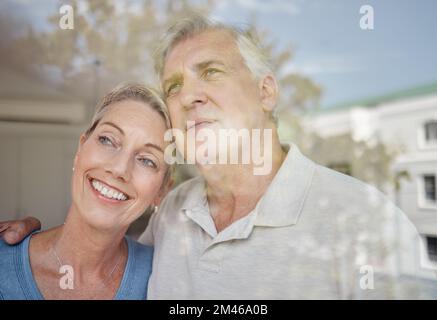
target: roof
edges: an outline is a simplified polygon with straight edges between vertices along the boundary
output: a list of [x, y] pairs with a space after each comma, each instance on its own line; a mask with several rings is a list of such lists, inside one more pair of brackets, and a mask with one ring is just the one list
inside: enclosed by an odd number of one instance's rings
[[346, 109], [357, 106], [363, 107], [367, 107], [371, 108], [384, 103], [405, 99], [416, 97], [424, 96], [432, 94], [437, 94], [437, 82], [429, 84], [415, 87], [393, 92], [385, 95], [363, 99], [326, 107], [323, 107], [318, 110], [320, 112], [324, 112], [335, 111], [339, 110]]

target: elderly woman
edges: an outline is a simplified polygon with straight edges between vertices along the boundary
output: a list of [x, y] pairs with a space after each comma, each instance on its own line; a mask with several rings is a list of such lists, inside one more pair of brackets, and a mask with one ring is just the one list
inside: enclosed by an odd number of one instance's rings
[[74, 162], [71, 187], [72, 201], [64, 224], [46, 231], [32, 234], [16, 247], [9, 246], [0, 240], [0, 299], [146, 299], [147, 287], [152, 264], [152, 248], [142, 245], [124, 236], [128, 228], [149, 206], [157, 206], [166, 192], [169, 179], [169, 167], [164, 161], [164, 150], [166, 146], [163, 138], [169, 123], [164, 104], [155, 92], [136, 83], [117, 87], [105, 96], [98, 107], [88, 130], [81, 136]]

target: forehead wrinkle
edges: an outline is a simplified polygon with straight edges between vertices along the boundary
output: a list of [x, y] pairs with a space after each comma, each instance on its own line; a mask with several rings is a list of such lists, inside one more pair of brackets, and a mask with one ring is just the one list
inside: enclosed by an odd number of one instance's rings
[[[176, 56], [178, 60], [182, 60], [182, 71], [177, 71], [167, 79], [162, 81], [162, 88], [165, 90], [169, 83], [176, 81], [183, 83], [183, 70], [187, 68], [186, 64], [190, 64], [193, 59], [202, 60], [189, 68], [190, 71], [199, 72], [202, 66], [198, 65], [208, 61], [215, 61], [221, 64], [230, 71], [233, 71], [237, 65], [241, 65], [247, 68], [246, 64], [243, 58], [236, 42], [229, 34], [227, 30], [210, 30], [196, 35], [191, 36], [177, 43], [168, 53], [164, 67], [164, 74], [169, 65], [173, 68], [178, 68], [178, 66], [171, 63], [174, 59], [175, 52], [177, 52]], [[215, 37], [211, 37], [211, 33], [218, 35]], [[222, 62], [224, 56], [227, 63]], [[175, 79], [177, 75], [179, 78]]]
[[[165, 59], [164, 66], [168, 65], [169, 60], [173, 60], [171, 57], [175, 51], [180, 51], [185, 56], [194, 56], [193, 51], [199, 51], [199, 47], [201, 49], [214, 47], [223, 48], [223, 42], [231, 42], [225, 46], [229, 48], [234, 47], [238, 52], [238, 47], [236, 46], [236, 42], [228, 37], [224, 37], [228, 31], [222, 30], [208, 30], [198, 34], [194, 34], [179, 41], [173, 46], [172, 46], [167, 54]], [[211, 34], [218, 34], [213, 40], [210, 36], [207, 36]]]
[[[194, 65], [189, 67], [188, 69], [196, 73], [203, 70], [212, 65], [217, 65], [222, 67], [226, 69], [232, 70], [233, 68], [228, 64], [222, 61], [222, 59], [214, 57], [210, 58], [211, 57], [208, 57], [199, 62], [196, 62]], [[169, 79], [164, 80], [163, 85], [164, 88], [168, 86], [168, 84], [173, 83], [183, 83], [183, 72], [179, 71], [178, 71], [168, 78]], [[184, 68], [185, 62], [184, 61], [182, 68], [183, 70]]]

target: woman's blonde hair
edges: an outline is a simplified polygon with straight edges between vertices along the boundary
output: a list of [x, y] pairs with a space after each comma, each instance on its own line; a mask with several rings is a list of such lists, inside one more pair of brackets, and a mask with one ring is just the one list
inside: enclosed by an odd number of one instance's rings
[[148, 105], [154, 110], [160, 114], [164, 120], [167, 128], [171, 127], [169, 118], [166, 106], [157, 91], [139, 83], [123, 83], [113, 89], [102, 98], [95, 108], [95, 112], [90, 125], [85, 132], [85, 136], [88, 137], [94, 130], [107, 111], [107, 107], [117, 102], [128, 100], [132, 100], [146, 103]]

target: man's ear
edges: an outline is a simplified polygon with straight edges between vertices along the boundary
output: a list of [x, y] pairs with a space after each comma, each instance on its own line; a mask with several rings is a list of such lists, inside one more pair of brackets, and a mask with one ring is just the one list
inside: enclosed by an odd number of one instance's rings
[[277, 104], [278, 96], [278, 87], [277, 82], [275, 78], [272, 74], [266, 74], [259, 82], [260, 96], [263, 106], [264, 111], [268, 112], [272, 112]]

